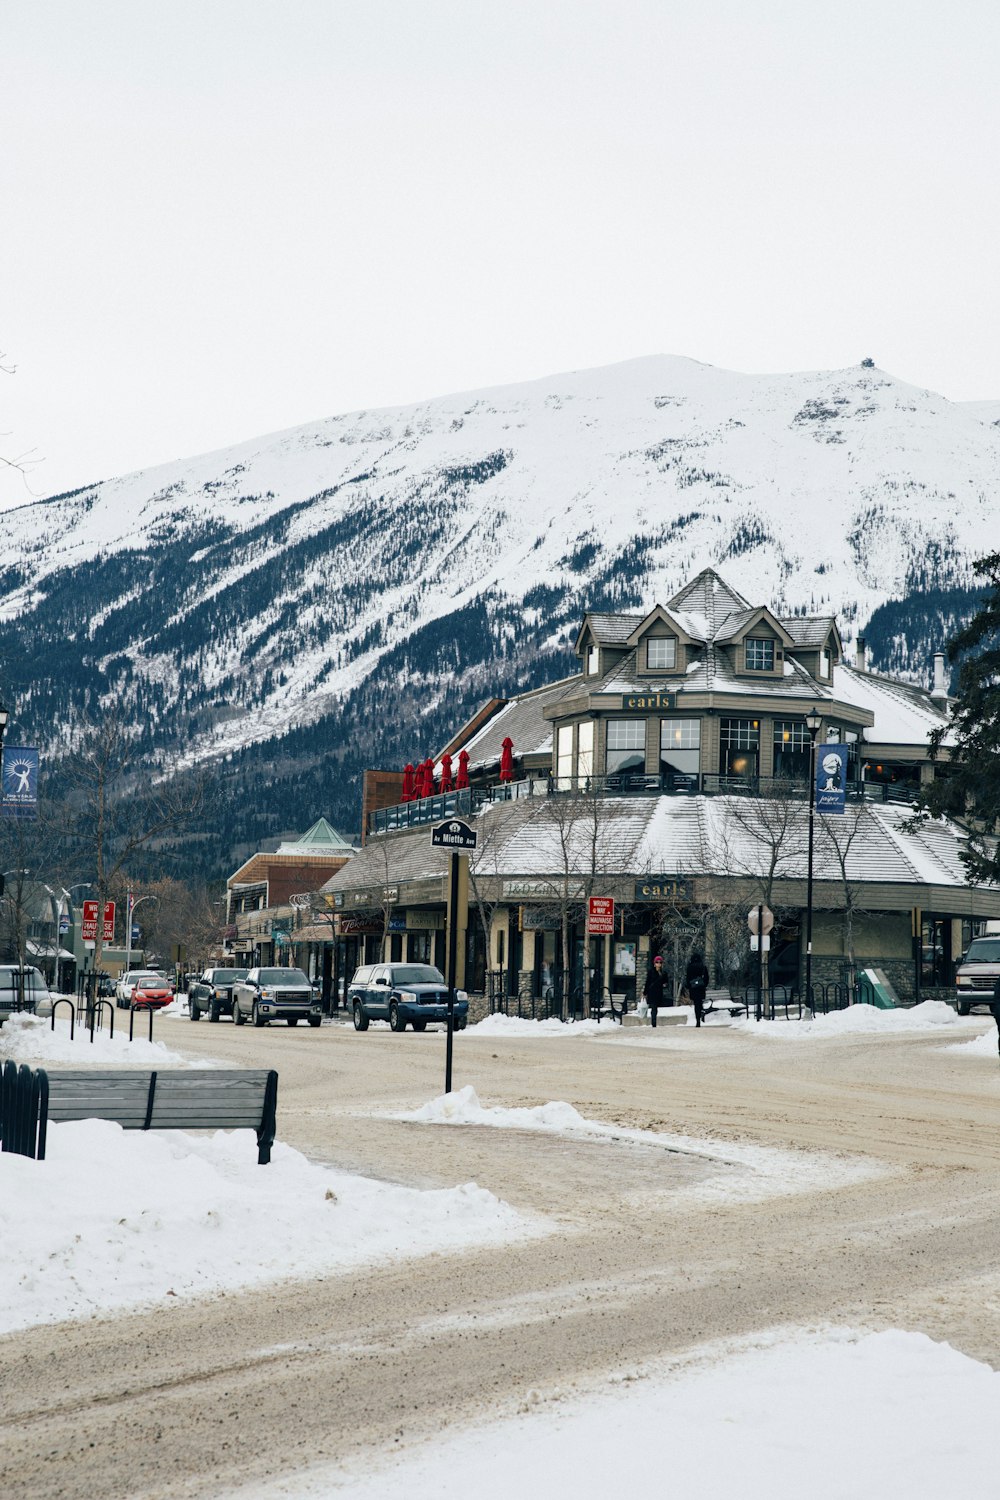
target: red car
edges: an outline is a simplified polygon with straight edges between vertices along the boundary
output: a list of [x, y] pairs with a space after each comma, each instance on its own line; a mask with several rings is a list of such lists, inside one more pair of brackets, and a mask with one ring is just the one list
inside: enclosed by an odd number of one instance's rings
[[159, 1008], [170, 1004], [174, 998], [173, 989], [167, 980], [156, 978], [145, 978], [137, 981], [131, 995], [131, 1004], [133, 1008]]

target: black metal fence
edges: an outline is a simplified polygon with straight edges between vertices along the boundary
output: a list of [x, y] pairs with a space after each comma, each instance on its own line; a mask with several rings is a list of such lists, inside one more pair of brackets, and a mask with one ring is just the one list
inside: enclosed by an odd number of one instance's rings
[[[796, 985], [750, 986], [726, 992], [732, 1001], [712, 1004], [706, 1010], [742, 1011], [751, 1020], [800, 1020], [845, 1009], [854, 1004], [878, 1005], [876, 989], [863, 974], [850, 983], [814, 984], [807, 999]], [[564, 1021], [584, 1019], [585, 998], [582, 988], [551, 985], [540, 990], [524, 987], [515, 994], [505, 993], [501, 976], [489, 974], [487, 996], [489, 1013], [537, 1021], [555, 1018]], [[607, 987], [592, 990], [590, 997], [591, 1016], [610, 1015], [617, 1019], [627, 1012], [627, 1002], [623, 1004]]]
[[44, 1070], [33, 1070], [25, 1064], [19, 1066], [8, 1059], [0, 1070], [0, 1147], [3, 1151], [34, 1158], [38, 1155], [40, 1122], [47, 1113], [48, 1081]]

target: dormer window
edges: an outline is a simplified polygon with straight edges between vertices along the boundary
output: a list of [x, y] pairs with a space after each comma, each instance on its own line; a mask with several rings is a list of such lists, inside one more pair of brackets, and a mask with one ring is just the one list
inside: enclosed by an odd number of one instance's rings
[[595, 645], [591, 645], [587, 651], [586, 660], [586, 672], [588, 676], [596, 676], [599, 672], [599, 648]]
[[673, 670], [676, 665], [676, 649], [677, 643], [675, 637], [649, 637], [646, 643], [646, 664], [648, 670]]
[[748, 637], [745, 642], [745, 666], [747, 671], [764, 672], [773, 672], [775, 665], [775, 641], [771, 638], [760, 638]]
[[819, 658], [819, 676], [824, 679], [829, 679], [831, 667], [831, 660], [829, 651], [825, 649], [820, 651]]

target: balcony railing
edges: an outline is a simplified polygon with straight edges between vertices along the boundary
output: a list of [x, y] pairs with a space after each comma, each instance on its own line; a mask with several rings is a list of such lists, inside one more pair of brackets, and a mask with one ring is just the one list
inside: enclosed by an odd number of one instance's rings
[[[368, 834], [392, 832], [439, 822], [454, 816], [469, 816], [488, 804], [525, 798], [573, 795], [610, 796], [647, 796], [736, 795], [763, 798], [808, 797], [809, 785], [804, 779], [748, 777], [711, 773], [667, 773], [650, 775], [624, 772], [586, 778], [535, 777], [513, 782], [468, 788], [379, 809], [369, 813]], [[901, 784], [870, 782], [849, 782], [846, 788], [847, 801], [911, 804], [916, 800], [915, 788]]]

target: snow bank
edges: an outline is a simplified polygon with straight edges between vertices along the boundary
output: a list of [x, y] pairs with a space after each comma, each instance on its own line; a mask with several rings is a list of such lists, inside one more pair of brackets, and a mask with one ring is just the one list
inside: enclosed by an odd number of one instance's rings
[[846, 1009], [817, 1015], [815, 1019], [760, 1021], [745, 1019], [733, 1022], [733, 1030], [756, 1036], [789, 1040], [821, 1040], [846, 1034], [861, 1033], [876, 1035], [926, 1032], [968, 1024], [968, 1018], [960, 1018], [951, 1006], [942, 1001], [928, 1001], [912, 1007], [883, 1010], [867, 1004], [852, 1005]]
[[995, 1062], [998, 1055], [998, 1036], [996, 1027], [991, 1021], [988, 1029], [972, 1039], [959, 1042], [952, 1042], [941, 1050], [951, 1052], [959, 1052], [966, 1055], [986, 1057]]
[[599, 1023], [595, 1020], [564, 1022], [555, 1017], [539, 1021], [495, 1014], [467, 1027], [466, 1036], [535, 1037], [578, 1037], [594, 1035], [602, 1031], [606, 1034], [615, 1028], [616, 1023], [608, 1021]]
[[135, 1039], [129, 1042], [127, 1016], [122, 1030], [119, 1016], [113, 1038], [105, 1031], [95, 1030], [93, 1044], [88, 1030], [78, 1022], [71, 1041], [69, 1020], [57, 1015], [54, 1031], [50, 1019], [19, 1012], [11, 1016], [0, 1030], [0, 1062], [7, 1060], [39, 1067], [69, 1064], [80, 1066], [163, 1067], [231, 1067], [231, 1063], [201, 1059], [189, 1062], [160, 1043], [141, 1038], [141, 1031], [148, 1028], [146, 1017], [137, 1018]]
[[441, 1096], [412, 1112], [389, 1117], [418, 1123], [451, 1126], [470, 1125], [558, 1133], [599, 1141], [613, 1141], [660, 1147], [665, 1152], [700, 1158], [717, 1169], [701, 1181], [676, 1185], [676, 1199], [759, 1201], [766, 1197], [836, 1188], [887, 1174], [885, 1166], [863, 1159], [814, 1151], [789, 1151], [637, 1129], [589, 1120], [568, 1103], [556, 1101], [532, 1107], [484, 1107], [471, 1084], [463, 1089]]
[[309, 1279], [359, 1265], [497, 1243], [542, 1231], [473, 1182], [452, 1189], [424, 1191], [380, 1183], [312, 1163], [290, 1146], [275, 1144], [270, 1166], [258, 1166], [255, 1133], [246, 1130], [205, 1136], [127, 1132], [111, 1122], [92, 1120], [49, 1126], [46, 1161], [0, 1152], [0, 1235], [6, 1268], [0, 1334], [34, 1324], [105, 1314], [117, 1310], [292, 1278]]
[[321, 1469], [238, 1491], [238, 1500], [433, 1500], [444, 1494], [473, 1494], [480, 1500], [572, 1494], [575, 1500], [603, 1500], [622, 1494], [633, 1500], [657, 1500], [666, 1495], [712, 1500], [773, 1500], [777, 1497], [806, 1497], [810, 1500], [942, 1500], [995, 1500], [998, 1488], [995, 1432], [988, 1417], [1000, 1399], [1000, 1374], [921, 1333], [894, 1330], [872, 1334], [829, 1329], [820, 1331], [779, 1332], [727, 1349], [703, 1350], [650, 1371], [614, 1377], [586, 1395], [529, 1393], [530, 1411], [451, 1436], [438, 1436], [414, 1451]]

